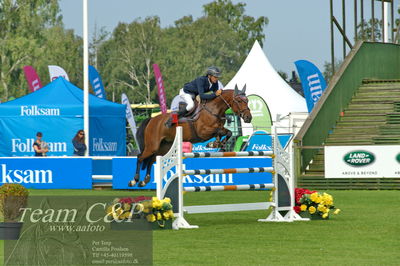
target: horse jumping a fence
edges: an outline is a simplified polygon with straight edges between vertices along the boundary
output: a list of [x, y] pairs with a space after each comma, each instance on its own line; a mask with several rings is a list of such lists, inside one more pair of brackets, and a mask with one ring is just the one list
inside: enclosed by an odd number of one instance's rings
[[[189, 141], [193, 143], [202, 142], [210, 139], [216, 137], [215, 145], [222, 148], [232, 135], [232, 132], [224, 127], [226, 119], [225, 112], [230, 108], [247, 123], [251, 122], [252, 118], [248, 104], [248, 100], [245, 94], [245, 85], [243, 90], [239, 90], [236, 85], [235, 90], [223, 90], [221, 94], [212, 100], [200, 103], [198, 114], [196, 119], [185, 121], [179, 125], [183, 127], [182, 141]], [[176, 125], [170, 128], [166, 127], [165, 123], [169, 118], [169, 114], [160, 114], [158, 116], [144, 120], [137, 131], [137, 138], [139, 146], [141, 152], [138, 156], [136, 171], [134, 178], [129, 182], [129, 186], [135, 186], [138, 182], [138, 186], [143, 187], [150, 181], [150, 173], [152, 165], [155, 161], [157, 156], [166, 154], [170, 149], [175, 138], [176, 132]], [[140, 181], [140, 168], [146, 169], [146, 175], [144, 181]], [[224, 136], [226, 136], [222, 142], [221, 139]]]
[[[163, 156], [157, 156], [155, 168], [155, 179], [157, 183], [157, 196], [160, 200], [166, 197], [170, 197], [176, 219], [173, 224], [173, 229], [186, 228], [198, 228], [198, 226], [191, 225], [184, 219], [184, 212], [193, 213], [201, 213], [250, 210], [266, 210], [272, 206], [272, 211], [266, 219], [259, 219], [260, 222], [291, 222], [297, 220], [309, 220], [301, 218], [293, 209], [294, 205], [294, 186], [292, 177], [290, 173], [289, 159], [289, 154], [283, 150], [277, 137], [276, 132], [273, 138], [273, 152], [235, 152], [197, 153], [182, 153], [182, 128], [178, 127], [173, 145], [167, 154]], [[271, 189], [273, 193], [272, 202], [250, 203], [215, 205], [193, 206], [183, 206], [183, 191], [194, 192], [210, 191], [259, 189], [261, 188], [267, 188]], [[228, 186], [213, 186], [183, 187], [183, 180], [185, 175], [196, 174], [227, 173], [255, 173], [258, 172], [270, 172], [273, 176], [273, 182], [271, 183]], [[267, 156], [273, 159], [273, 167], [218, 169], [186, 170], [182, 160], [186, 158], [215, 157], [234, 157], [238, 156]], [[164, 178], [168, 172], [175, 167], [176, 167], [172, 176], [164, 183]]]

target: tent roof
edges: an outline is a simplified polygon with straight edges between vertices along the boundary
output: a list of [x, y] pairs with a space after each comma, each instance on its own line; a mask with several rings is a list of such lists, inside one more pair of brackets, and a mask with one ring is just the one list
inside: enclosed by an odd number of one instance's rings
[[[37, 91], [11, 101], [0, 104], [0, 108], [6, 113], [11, 114], [15, 112], [13, 110], [22, 106], [30, 106], [35, 105], [41, 108], [61, 108], [61, 115], [83, 115], [83, 90], [61, 77], [60, 77]], [[89, 112], [94, 112], [89, 115], [91, 116], [95, 115], [116, 116], [125, 116], [125, 106], [121, 104], [116, 103], [103, 99], [97, 97], [89, 93]]]
[[237, 73], [229, 83], [224, 87], [227, 89], [234, 89], [236, 83], [241, 90], [246, 83], [246, 95], [256, 94], [263, 98], [267, 104], [272, 116], [272, 120], [275, 121], [277, 113], [284, 116], [290, 113], [297, 112], [307, 112], [306, 100], [290, 87], [280, 76], [271, 65], [258, 42], [256, 41], [247, 57]]

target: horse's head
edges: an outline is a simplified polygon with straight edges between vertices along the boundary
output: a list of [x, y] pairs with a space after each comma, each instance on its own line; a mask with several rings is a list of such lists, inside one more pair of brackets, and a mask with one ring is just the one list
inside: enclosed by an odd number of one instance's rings
[[247, 98], [245, 93], [246, 89], [246, 85], [245, 84], [242, 90], [238, 89], [237, 85], [235, 85], [234, 93], [231, 107], [233, 111], [234, 112], [242, 118], [246, 123], [250, 123], [252, 119], [252, 116], [250, 110], [248, 106], [248, 98]]

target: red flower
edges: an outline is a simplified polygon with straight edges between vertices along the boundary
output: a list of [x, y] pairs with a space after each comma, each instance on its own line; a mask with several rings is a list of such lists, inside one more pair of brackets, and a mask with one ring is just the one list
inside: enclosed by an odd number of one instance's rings
[[311, 191], [307, 189], [301, 188], [295, 188], [295, 202], [297, 205], [301, 205], [300, 200], [304, 194], [311, 194], [316, 192], [318, 191]]
[[122, 198], [118, 201], [121, 203], [125, 203], [130, 204], [134, 201], [133, 200], [131, 197], [125, 197], [127, 198]]
[[300, 206], [294, 206], [293, 208], [296, 213], [299, 214], [301, 211]]
[[133, 200], [133, 202], [138, 203], [136, 202], [141, 202], [147, 200], [151, 200], [152, 198], [153, 197], [138, 196], [139, 197], [135, 197]]

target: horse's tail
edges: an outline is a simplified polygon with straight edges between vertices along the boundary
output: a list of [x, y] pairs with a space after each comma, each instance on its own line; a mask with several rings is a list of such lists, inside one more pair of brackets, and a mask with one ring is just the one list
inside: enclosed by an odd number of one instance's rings
[[[140, 154], [144, 151], [145, 145], [144, 137], [145, 135], [145, 130], [147, 126], [151, 119], [152, 118], [148, 118], [144, 120], [143, 120], [137, 131], [136, 136], [136, 138], [138, 142], [137, 144], [138, 144], [140, 150]], [[142, 170], [145, 169], [148, 163], [148, 161], [146, 158], [142, 164]]]
[[148, 119], [143, 120], [140, 125], [138, 129], [136, 134], [136, 138], [138, 142], [137, 144], [138, 144], [141, 154], [144, 150], [145, 142], [144, 144], [145, 129], [147, 126], [151, 118], [146, 118]]

